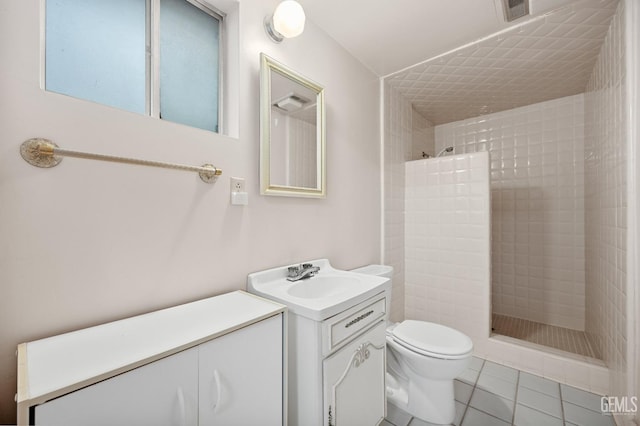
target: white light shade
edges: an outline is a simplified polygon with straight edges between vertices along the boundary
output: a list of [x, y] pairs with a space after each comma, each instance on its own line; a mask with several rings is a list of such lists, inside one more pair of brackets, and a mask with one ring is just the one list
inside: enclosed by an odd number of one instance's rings
[[303, 8], [299, 3], [293, 0], [283, 0], [277, 7], [273, 15], [273, 26], [276, 31], [285, 37], [289, 38], [298, 36], [304, 31], [305, 15]]

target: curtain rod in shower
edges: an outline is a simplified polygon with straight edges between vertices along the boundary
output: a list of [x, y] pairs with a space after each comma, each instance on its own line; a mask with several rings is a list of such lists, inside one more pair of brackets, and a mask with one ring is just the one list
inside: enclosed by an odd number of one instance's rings
[[195, 166], [129, 158], [109, 155], [89, 153], [59, 148], [56, 144], [47, 139], [41, 138], [33, 138], [22, 142], [20, 149], [21, 155], [25, 161], [37, 167], [46, 168], [54, 167], [62, 161], [62, 157], [70, 157], [138, 165], [197, 172], [202, 180], [207, 183], [211, 183], [215, 182], [216, 178], [222, 174], [222, 170], [210, 164], [205, 164], [201, 166]]

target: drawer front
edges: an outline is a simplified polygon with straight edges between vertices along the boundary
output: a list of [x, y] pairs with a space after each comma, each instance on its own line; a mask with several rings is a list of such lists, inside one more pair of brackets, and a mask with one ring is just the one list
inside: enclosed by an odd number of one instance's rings
[[325, 354], [329, 353], [349, 340], [361, 331], [380, 319], [386, 315], [386, 298], [382, 295], [378, 295], [326, 321], [323, 332], [325, 336]]

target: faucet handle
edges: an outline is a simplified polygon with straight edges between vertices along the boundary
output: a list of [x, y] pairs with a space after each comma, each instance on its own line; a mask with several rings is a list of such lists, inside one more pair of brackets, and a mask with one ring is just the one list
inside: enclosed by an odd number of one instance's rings
[[296, 276], [301, 269], [301, 267], [299, 266], [291, 266], [289, 267], [288, 268], [288, 275], [289, 277], [293, 277]]
[[310, 263], [304, 263], [306, 264], [302, 264], [302, 268], [305, 269], [307, 269], [312, 267], [314, 266]]

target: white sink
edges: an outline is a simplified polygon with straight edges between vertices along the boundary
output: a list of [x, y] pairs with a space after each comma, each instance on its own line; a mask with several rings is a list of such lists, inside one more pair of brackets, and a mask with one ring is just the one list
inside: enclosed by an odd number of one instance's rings
[[354, 289], [354, 286], [360, 285], [361, 281], [356, 278], [337, 274], [330, 275], [321, 275], [299, 281], [292, 285], [287, 289], [287, 293], [291, 296], [308, 299], [315, 299], [327, 297], [337, 297]]
[[289, 265], [250, 274], [248, 277], [247, 288], [249, 292], [286, 304], [290, 311], [317, 321], [323, 320], [336, 314], [379, 293], [390, 290], [391, 283], [389, 279], [375, 276], [334, 269], [327, 259], [304, 262], [320, 267], [320, 271], [313, 277], [293, 282], [287, 280], [287, 269]]

